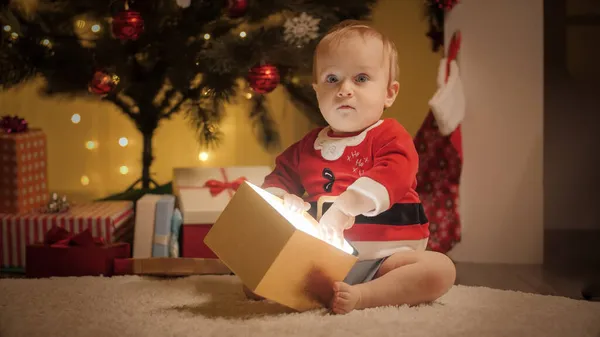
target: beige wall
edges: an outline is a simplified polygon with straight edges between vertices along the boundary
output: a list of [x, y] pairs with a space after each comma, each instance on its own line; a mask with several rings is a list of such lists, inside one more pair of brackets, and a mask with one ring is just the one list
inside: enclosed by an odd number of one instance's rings
[[446, 28], [448, 34], [459, 28], [464, 36], [459, 65], [462, 70], [468, 105], [463, 127], [465, 161], [462, 175], [460, 209], [463, 221], [463, 240], [450, 255], [458, 261], [512, 263], [541, 263], [543, 252], [543, 103], [543, 0], [503, 1], [462, 0], [448, 18]]
[[[33, 127], [42, 127], [49, 136], [49, 186], [52, 191], [68, 194], [71, 199], [82, 200], [100, 197], [123, 190], [137, 178], [140, 172], [141, 138], [132, 123], [111, 105], [94, 100], [45, 99], [38, 97], [35, 85], [27, 85], [21, 88], [0, 94], [1, 113], [15, 114], [27, 118]], [[423, 15], [420, 1], [410, 1], [382, 0], [374, 12], [374, 24], [390, 36], [400, 48], [401, 89], [397, 102], [385, 115], [399, 119], [414, 135], [427, 111], [427, 101], [435, 89], [435, 77], [439, 56], [430, 51], [429, 41], [424, 35], [427, 29]], [[154, 138], [154, 149], [155, 161], [152, 168], [154, 179], [161, 183], [168, 182], [171, 178], [172, 167], [180, 166], [273, 165], [274, 154], [265, 152], [256, 141], [248, 124], [246, 101], [240, 96], [239, 103], [227, 107], [227, 117], [222, 125], [225, 136], [222, 146], [211, 154], [207, 163], [198, 161], [199, 150], [194, 133], [181, 115], [169, 121], [163, 121]], [[283, 145], [287, 146], [301, 137], [311, 126], [286, 97], [285, 91], [279, 88], [269, 96], [269, 102], [283, 139]], [[87, 140], [96, 140], [100, 146], [91, 152], [84, 147]], [[126, 148], [121, 148], [117, 142], [120, 137], [128, 137], [131, 144]], [[69, 121], [73, 113], [80, 113], [83, 121], [76, 125]], [[89, 186], [82, 186], [79, 179], [83, 175], [90, 176]], [[130, 174], [121, 175], [118, 168], [123, 165], [129, 166]]]

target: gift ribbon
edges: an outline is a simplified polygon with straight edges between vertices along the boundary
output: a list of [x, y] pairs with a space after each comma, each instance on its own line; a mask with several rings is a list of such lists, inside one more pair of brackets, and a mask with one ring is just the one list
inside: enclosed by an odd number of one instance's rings
[[208, 188], [210, 192], [213, 197], [217, 196], [225, 190], [227, 190], [230, 198], [233, 196], [233, 191], [237, 191], [243, 182], [247, 180], [245, 177], [240, 177], [230, 182], [227, 177], [226, 172], [224, 168], [220, 168], [220, 171], [223, 177], [223, 181], [221, 181], [214, 179], [207, 180], [203, 186], [203, 187]]
[[169, 243], [170, 235], [158, 235], [158, 234], [154, 236], [154, 243], [157, 244], [167, 246]]
[[53, 226], [45, 235], [44, 240], [44, 244], [49, 245], [52, 247], [64, 247], [75, 246], [86, 247], [100, 245], [105, 245], [105, 240], [101, 237], [93, 237], [89, 228], [77, 234], [73, 234], [61, 227]]

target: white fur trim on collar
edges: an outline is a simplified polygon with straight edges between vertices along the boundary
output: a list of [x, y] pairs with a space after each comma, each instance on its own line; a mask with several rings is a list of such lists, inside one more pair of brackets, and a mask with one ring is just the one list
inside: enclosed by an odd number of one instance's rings
[[322, 129], [319, 133], [314, 143], [314, 150], [321, 150], [321, 156], [325, 159], [331, 161], [339, 159], [343, 155], [344, 151], [347, 146], [355, 146], [361, 143], [365, 138], [368, 131], [382, 124], [383, 120], [380, 120], [356, 136], [348, 137], [331, 137], [327, 134], [331, 129], [329, 126]]

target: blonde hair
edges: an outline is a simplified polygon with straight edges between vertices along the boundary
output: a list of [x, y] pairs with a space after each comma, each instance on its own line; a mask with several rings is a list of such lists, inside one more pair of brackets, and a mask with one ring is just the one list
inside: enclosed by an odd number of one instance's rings
[[357, 20], [345, 20], [332, 27], [322, 39], [318, 43], [313, 56], [313, 82], [316, 82], [317, 76], [317, 58], [319, 51], [324, 49], [335, 43], [339, 43], [344, 39], [354, 34], [358, 34], [363, 38], [368, 36], [377, 38], [382, 41], [384, 52], [384, 58], [387, 56], [389, 63], [389, 84], [396, 80], [399, 72], [398, 59], [398, 53], [395, 44], [387, 36], [365, 23]]

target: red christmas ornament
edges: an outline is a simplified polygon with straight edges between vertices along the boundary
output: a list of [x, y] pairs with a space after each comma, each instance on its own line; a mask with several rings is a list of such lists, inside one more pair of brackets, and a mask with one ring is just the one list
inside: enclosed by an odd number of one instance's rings
[[227, 7], [228, 16], [232, 18], [235, 18], [243, 16], [246, 12], [248, 5], [248, 0], [228, 0], [228, 9]]
[[141, 34], [144, 30], [144, 21], [140, 13], [136, 11], [130, 10], [126, 10], [119, 13], [113, 18], [112, 29], [114, 36], [122, 40], [134, 40], [138, 39]]
[[99, 95], [105, 95], [113, 91], [118, 84], [120, 80], [118, 76], [114, 74], [109, 74], [108, 72], [101, 70], [95, 72], [93, 77], [89, 84], [88, 88], [90, 92]]
[[280, 77], [279, 70], [274, 65], [268, 64], [261, 64], [251, 68], [248, 75], [248, 79], [250, 86], [256, 93], [263, 94], [268, 93], [272, 91], [277, 87], [280, 82]]
[[28, 131], [28, 123], [25, 119], [14, 116], [13, 117], [6, 115], [8, 116], [3, 116], [0, 120], [0, 130], [1, 130], [7, 133], [16, 133]]

